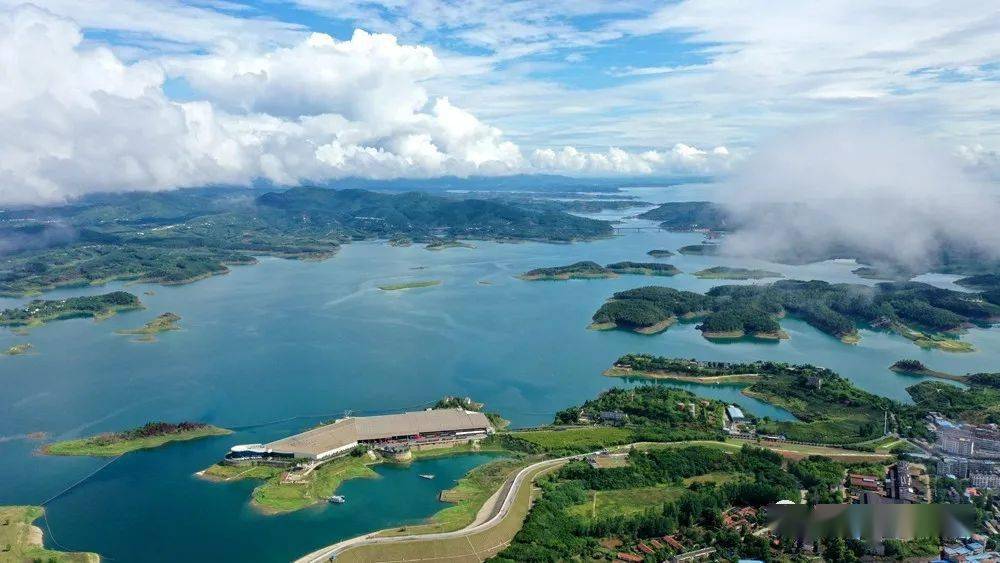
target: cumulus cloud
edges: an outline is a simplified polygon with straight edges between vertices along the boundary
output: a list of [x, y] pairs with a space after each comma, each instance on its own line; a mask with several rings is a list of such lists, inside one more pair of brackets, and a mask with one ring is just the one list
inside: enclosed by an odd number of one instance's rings
[[[679, 169], [704, 170], [723, 162], [728, 156], [722, 148], [707, 152], [680, 144], [669, 151], [584, 153], [570, 147], [557, 151], [541, 151], [528, 158], [498, 130], [443, 97], [431, 98], [422, 83], [439, 71], [441, 63], [429, 48], [399, 44], [394, 36], [357, 31], [347, 42], [322, 34], [309, 34], [293, 45], [261, 51], [226, 44], [206, 54], [126, 63], [107, 47], [87, 45], [76, 23], [27, 4], [0, 14], [0, 125], [7, 134], [0, 138], [0, 203], [54, 202], [93, 191], [152, 190], [212, 184], [243, 184], [261, 177], [286, 186], [353, 176], [387, 178], [548, 171], [576, 173], [647, 173]], [[168, 77], [184, 79], [196, 94], [196, 101], [179, 103], [165, 96], [163, 86]]]
[[1000, 194], [996, 185], [980, 181], [951, 150], [923, 139], [908, 129], [881, 122], [852, 122], [808, 127], [786, 133], [765, 143], [734, 172], [725, 206], [745, 228], [727, 239], [728, 251], [779, 258], [853, 257], [861, 255], [879, 261], [918, 268], [938, 264], [944, 253], [1000, 258], [1000, 233], [993, 226], [1000, 213]]

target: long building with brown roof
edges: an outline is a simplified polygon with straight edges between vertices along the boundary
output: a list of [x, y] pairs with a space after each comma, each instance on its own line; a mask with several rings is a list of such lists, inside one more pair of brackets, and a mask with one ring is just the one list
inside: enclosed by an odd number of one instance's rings
[[322, 460], [351, 450], [359, 445], [404, 445], [408, 446], [453, 441], [464, 441], [484, 437], [493, 432], [492, 425], [483, 413], [458, 409], [434, 409], [429, 410], [365, 417], [349, 417], [279, 440], [265, 444], [251, 444], [234, 446], [227, 455], [229, 459], [252, 458], [281, 458]]

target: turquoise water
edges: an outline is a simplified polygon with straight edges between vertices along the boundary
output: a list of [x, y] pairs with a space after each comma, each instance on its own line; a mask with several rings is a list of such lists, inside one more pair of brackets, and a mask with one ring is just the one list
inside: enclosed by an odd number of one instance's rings
[[[592, 243], [568, 245], [476, 243], [478, 248], [429, 252], [420, 247], [396, 248], [380, 243], [355, 243], [325, 262], [301, 262], [264, 258], [259, 265], [234, 268], [231, 274], [177, 287], [120, 284], [55, 292], [48, 296], [98, 293], [123, 287], [141, 296], [148, 308], [97, 323], [84, 319], [57, 322], [32, 330], [28, 336], [0, 332], [0, 347], [31, 341], [36, 354], [0, 358], [0, 504], [39, 503], [103, 465], [105, 460], [38, 456], [31, 453], [40, 444], [23, 437], [39, 430], [58, 440], [134, 426], [150, 420], [199, 420], [238, 429], [238, 433], [125, 456], [48, 506], [51, 529], [46, 545], [99, 552], [116, 561], [286, 560], [348, 536], [427, 517], [441, 507], [436, 493], [485, 457], [463, 456], [419, 462], [407, 469], [379, 468], [382, 480], [348, 482], [341, 490], [351, 500], [343, 506], [322, 506], [285, 516], [262, 516], [247, 505], [254, 482], [208, 483], [191, 476], [220, 457], [231, 444], [273, 440], [349, 410], [360, 414], [421, 407], [447, 394], [471, 395], [521, 426], [548, 423], [555, 411], [586, 400], [607, 387], [632, 383], [599, 375], [622, 353], [639, 352], [717, 360], [767, 359], [818, 364], [835, 369], [865, 389], [900, 400], [907, 400], [905, 388], [921, 379], [892, 374], [886, 367], [903, 356], [920, 359], [935, 369], [957, 372], [996, 370], [1000, 363], [1000, 330], [973, 330], [965, 337], [979, 349], [971, 355], [924, 351], [895, 335], [864, 331], [861, 345], [848, 346], [796, 320], [782, 321], [792, 339], [776, 343], [709, 343], [688, 323], [654, 336], [585, 330], [591, 315], [612, 292], [653, 283], [703, 291], [719, 283], [685, 274], [671, 278], [624, 277], [608, 280], [527, 283], [513, 277], [528, 269], [590, 259], [600, 262], [647, 259], [646, 250], [698, 243], [696, 234], [644, 231]], [[868, 283], [850, 273], [853, 263], [833, 262], [797, 267], [705, 257], [676, 256], [669, 261], [686, 273], [717, 264], [765, 267], [793, 277]], [[182, 330], [161, 335], [156, 343], [135, 343], [113, 330], [135, 327], [168, 310], [181, 315]], [[739, 395], [739, 387], [684, 385], [704, 395], [739, 403], [755, 414], [787, 419], [787, 412]], [[441, 286], [383, 293], [377, 284], [439, 278]], [[431, 483], [415, 476], [428, 471], [440, 477]], [[947, 286], [950, 277], [930, 280]], [[21, 300], [0, 300], [1, 307]]]

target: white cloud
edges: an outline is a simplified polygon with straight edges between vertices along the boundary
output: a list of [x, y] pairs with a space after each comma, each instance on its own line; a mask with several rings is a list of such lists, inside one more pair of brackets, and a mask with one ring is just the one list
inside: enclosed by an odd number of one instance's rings
[[[59, 200], [96, 190], [150, 190], [218, 183], [245, 183], [261, 177], [282, 184], [297, 184], [354, 176], [382, 178], [548, 171], [591, 174], [707, 171], [725, 166], [729, 155], [721, 148], [710, 152], [679, 144], [669, 151], [632, 153], [616, 148], [598, 154], [569, 148], [523, 157], [520, 148], [496, 129], [443, 97], [431, 98], [422, 83], [440, 70], [440, 62], [428, 48], [401, 45], [391, 35], [356, 32], [349, 42], [314, 33], [293, 45], [264, 50], [222, 46], [207, 54], [125, 64], [109, 48], [86, 45], [76, 23], [32, 6], [23, 6], [0, 14], [0, 128], [9, 133], [0, 138], [0, 203], [28, 203]], [[180, 104], [163, 95], [166, 75], [184, 77], [204, 99]]]

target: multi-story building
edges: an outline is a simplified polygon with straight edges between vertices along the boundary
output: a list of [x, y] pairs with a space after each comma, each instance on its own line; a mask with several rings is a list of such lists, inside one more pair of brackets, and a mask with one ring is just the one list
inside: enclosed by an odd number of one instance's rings
[[973, 486], [978, 488], [993, 489], [1000, 489], [1000, 473], [974, 473], [969, 475], [969, 478]]

